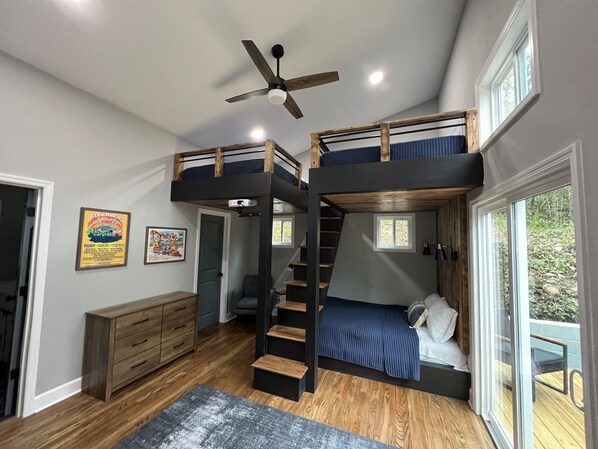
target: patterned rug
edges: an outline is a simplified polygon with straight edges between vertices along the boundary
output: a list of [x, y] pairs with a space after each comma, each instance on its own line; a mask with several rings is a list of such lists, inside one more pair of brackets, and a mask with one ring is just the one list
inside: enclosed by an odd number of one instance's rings
[[251, 401], [224, 393], [205, 386], [199, 385], [129, 437], [118, 444], [115, 448], [122, 449], [185, 449], [189, 448], [220, 449], [384, 449], [396, 448], [347, 432], [343, 431]]

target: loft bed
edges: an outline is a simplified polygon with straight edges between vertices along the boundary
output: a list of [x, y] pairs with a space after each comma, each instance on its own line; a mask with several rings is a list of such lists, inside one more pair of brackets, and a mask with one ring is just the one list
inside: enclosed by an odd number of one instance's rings
[[[319, 132], [311, 134], [311, 159], [308, 226], [308, 235], [318, 235], [320, 228], [319, 210], [313, 206], [323, 201], [347, 213], [356, 212], [378, 213], [428, 211], [437, 211], [437, 242], [453, 248], [459, 255], [458, 261], [438, 264], [437, 290], [458, 313], [453, 343], [460, 348], [464, 358], [469, 352], [469, 306], [468, 301], [467, 210], [466, 193], [483, 184], [483, 165], [478, 142], [477, 111], [471, 109]], [[379, 369], [337, 357], [328, 357], [319, 355], [319, 317], [314, 306], [319, 278], [319, 270], [307, 269], [309, 327], [306, 336], [307, 368], [318, 366], [407, 387], [466, 400], [469, 394], [470, 376], [468, 372], [460, 371], [437, 361], [420, 361], [420, 380], [399, 378]], [[320, 244], [316, 239], [308, 240], [308, 267], [319, 266]], [[317, 370], [309, 369], [308, 384], [317, 385]]]
[[253, 142], [174, 154], [174, 173], [171, 188], [171, 201], [182, 201], [230, 211], [227, 200], [240, 198], [257, 199], [259, 205], [244, 212], [257, 213], [260, 209], [262, 197], [278, 198], [285, 206], [282, 212], [305, 211], [307, 207], [307, 184], [301, 180], [302, 164], [298, 161], [272, 139], [261, 142]]

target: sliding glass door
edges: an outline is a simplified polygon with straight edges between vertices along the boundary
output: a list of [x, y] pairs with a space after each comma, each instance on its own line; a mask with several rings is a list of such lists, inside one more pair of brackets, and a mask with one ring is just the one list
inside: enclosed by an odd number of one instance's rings
[[489, 394], [489, 409], [486, 417], [500, 446], [523, 448], [585, 448], [585, 436], [582, 391], [582, 358], [580, 346], [579, 304], [577, 292], [577, 273], [574, 218], [571, 187], [567, 185], [555, 187], [554, 183], [543, 188], [537, 188], [507, 199], [500, 206], [483, 212], [481, 217], [482, 257], [486, 266], [482, 281], [485, 305], [484, 309], [491, 317], [488, 321], [490, 332], [485, 366], [489, 367], [485, 376]]

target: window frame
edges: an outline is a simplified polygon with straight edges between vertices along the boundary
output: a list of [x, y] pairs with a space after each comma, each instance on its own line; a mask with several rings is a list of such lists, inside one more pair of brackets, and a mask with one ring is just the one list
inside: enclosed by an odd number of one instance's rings
[[[537, 13], [536, 0], [519, 0], [515, 6], [499, 37], [486, 61], [476, 82], [476, 103], [479, 113], [480, 145], [480, 151], [484, 152], [489, 148], [509, 129], [513, 126], [538, 99], [541, 94], [540, 66], [538, 52]], [[516, 106], [503, 120], [498, 120], [497, 82], [503, 79], [510, 65], [514, 66]], [[521, 99], [521, 88], [522, 74], [519, 68], [521, 60], [519, 56], [526, 43], [529, 45], [532, 84], [531, 90]]]
[[[285, 248], [294, 247], [295, 233], [295, 223], [294, 216], [274, 216], [272, 222], [272, 229], [274, 226], [274, 221], [281, 221], [281, 243], [275, 243], [272, 240], [272, 246], [279, 248]], [[291, 242], [287, 244], [282, 242], [282, 235], [284, 223], [291, 221]], [[272, 231], [272, 239], [274, 239], [274, 231]]]
[[[383, 214], [374, 214], [373, 219], [373, 250], [377, 252], [397, 252], [412, 253], [416, 252], [416, 244], [415, 240], [416, 236], [415, 231], [416, 222], [415, 221], [415, 213], [387, 213]], [[378, 246], [379, 227], [378, 226], [379, 220], [391, 218], [394, 220], [405, 220], [408, 224], [408, 246], [404, 247], [382, 247]], [[395, 228], [393, 225], [393, 231]]]

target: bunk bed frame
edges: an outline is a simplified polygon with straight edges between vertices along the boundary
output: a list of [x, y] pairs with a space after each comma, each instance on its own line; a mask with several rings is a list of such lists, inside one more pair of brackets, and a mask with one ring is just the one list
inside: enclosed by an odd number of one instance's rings
[[[306, 212], [307, 208], [307, 191], [301, 189], [301, 181], [302, 165], [272, 139], [261, 142], [253, 142], [174, 154], [174, 174], [171, 186], [171, 202], [186, 202], [231, 212], [227, 201], [231, 199], [257, 199], [258, 205], [246, 212], [259, 213], [260, 225], [259, 237], [258, 290], [258, 301], [256, 313], [256, 359], [266, 353], [266, 333], [270, 326], [271, 313], [274, 306], [271, 294], [272, 226], [275, 199], [280, 200], [283, 206], [282, 213]], [[226, 176], [226, 161], [239, 156], [256, 155], [263, 155], [263, 172]], [[207, 163], [214, 162], [214, 176], [202, 179], [184, 179], [184, 170], [196, 162]], [[291, 167], [294, 177], [292, 184], [276, 175], [274, 171], [274, 165], [277, 160]]]
[[[312, 392], [317, 388], [318, 366], [407, 387], [467, 400], [469, 394], [470, 374], [457, 371], [435, 363], [421, 362], [421, 381], [414, 381], [392, 378], [385, 373], [345, 362], [318, 356], [318, 333], [319, 327], [318, 296], [320, 253], [320, 202], [324, 201], [344, 212], [408, 212], [437, 209], [438, 223], [437, 241], [453, 247], [459, 254], [459, 261], [448, 264], [438, 264], [438, 292], [447, 298], [449, 304], [459, 312], [455, 338], [464, 353], [469, 354], [469, 327], [466, 193], [483, 184], [483, 163], [479, 151], [477, 110], [471, 109], [319, 132], [311, 134], [311, 164], [308, 200], [308, 235], [317, 237], [308, 239], [307, 258], [307, 319], [305, 361], [307, 368], [306, 390]], [[390, 160], [391, 136], [414, 134], [464, 127], [467, 153], [429, 158]], [[320, 155], [329, 151], [332, 144], [374, 138], [380, 141], [380, 163], [362, 163], [347, 165], [320, 167]]]

